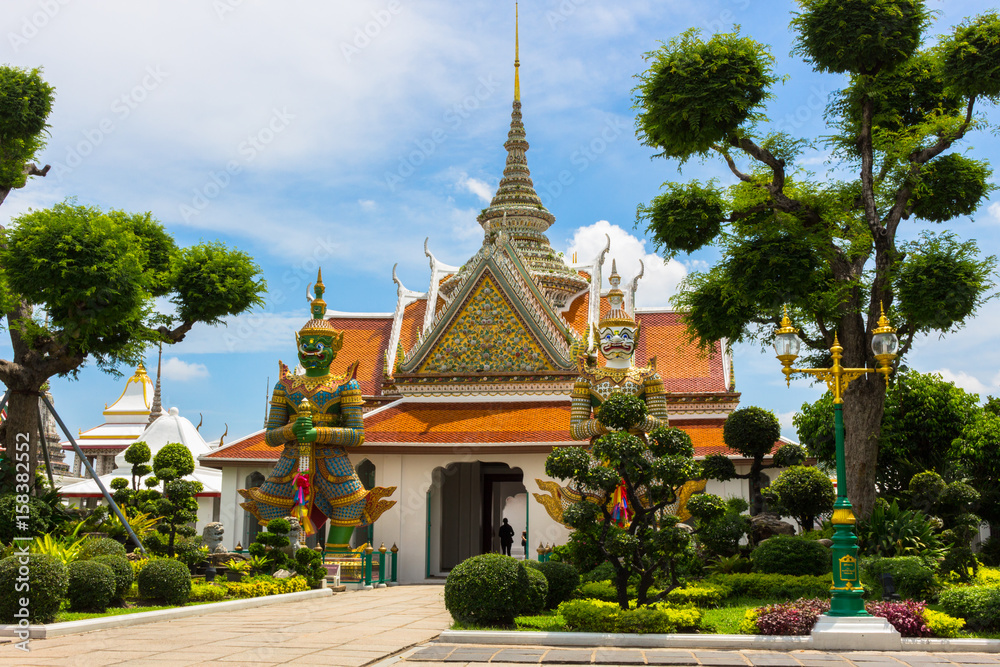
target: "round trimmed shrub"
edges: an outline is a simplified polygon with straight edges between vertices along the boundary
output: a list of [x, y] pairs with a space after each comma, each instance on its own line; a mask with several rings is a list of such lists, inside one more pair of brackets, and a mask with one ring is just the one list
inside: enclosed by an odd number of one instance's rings
[[797, 576], [806, 575], [821, 575], [831, 571], [831, 551], [817, 541], [795, 536], [775, 536], [761, 542], [751, 554], [754, 572]]
[[[574, 591], [580, 583], [580, 575], [576, 568], [569, 564], [551, 561], [545, 562], [525, 561], [545, 576], [548, 586], [548, 592], [545, 603], [545, 609], [553, 609], [561, 603], [570, 599]], [[614, 577], [613, 569], [611, 579]]]
[[183, 605], [188, 601], [192, 585], [190, 573], [186, 565], [178, 560], [163, 559], [150, 561], [139, 573], [137, 579], [139, 595], [143, 598], [162, 601], [170, 605]]
[[126, 558], [115, 555], [104, 555], [93, 558], [92, 562], [100, 563], [106, 565], [111, 568], [115, 576], [115, 590], [112, 600], [116, 602], [123, 602], [126, 595], [130, 589], [134, 579], [133, 574], [132, 566]]
[[525, 609], [529, 580], [526, 569], [520, 562], [511, 557], [492, 553], [472, 557], [455, 566], [450, 572], [445, 585], [445, 606], [456, 621], [479, 625], [512, 625], [514, 618]]
[[102, 612], [106, 610], [116, 591], [116, 580], [115, 573], [108, 565], [91, 560], [71, 562], [68, 567], [69, 586], [67, 594], [70, 611], [81, 611]]
[[78, 560], [89, 560], [97, 556], [108, 555], [116, 555], [125, 558], [127, 553], [125, 548], [122, 544], [115, 540], [110, 538], [88, 538], [83, 544], [79, 555]]
[[526, 574], [528, 575], [529, 585], [524, 606], [521, 610], [521, 614], [531, 615], [540, 613], [546, 606], [549, 588], [547, 579], [543, 573], [536, 567], [525, 567]]
[[12, 556], [0, 560], [0, 624], [14, 624], [20, 620], [14, 616], [21, 608], [20, 599], [27, 596], [25, 592], [16, 590], [18, 577], [24, 574], [22, 567], [26, 570], [30, 589], [29, 622], [37, 624], [53, 623], [68, 586], [67, 568], [62, 562], [52, 556], [40, 554], [30, 554], [26, 556]]

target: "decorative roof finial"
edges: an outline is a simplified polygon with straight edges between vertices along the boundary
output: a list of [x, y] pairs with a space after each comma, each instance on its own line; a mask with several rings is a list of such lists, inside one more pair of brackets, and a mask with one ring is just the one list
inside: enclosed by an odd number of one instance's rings
[[147, 424], [147, 428], [162, 415], [161, 390], [161, 375], [162, 353], [162, 342], [159, 342], [159, 348], [157, 370], [157, 374], [152, 403], [149, 418]]
[[515, 3], [515, 59], [514, 64], [515, 68], [514, 89], [514, 97], [515, 101], [520, 101], [519, 76], [519, 39], [518, 16], [518, 3]]

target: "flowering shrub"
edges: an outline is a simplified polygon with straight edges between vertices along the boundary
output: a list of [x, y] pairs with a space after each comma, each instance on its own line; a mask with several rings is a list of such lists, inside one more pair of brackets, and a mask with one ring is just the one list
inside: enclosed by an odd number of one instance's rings
[[245, 579], [240, 582], [226, 582], [225, 585], [230, 595], [236, 598], [250, 598], [309, 590], [309, 585], [305, 578], [300, 576], [291, 577], [287, 579], [278, 579], [265, 575]]
[[965, 620], [953, 617], [945, 613], [927, 609], [923, 609], [924, 621], [934, 637], [951, 638], [955, 638], [960, 637], [961, 631], [965, 625]]
[[830, 606], [829, 600], [801, 598], [793, 602], [769, 605], [748, 611], [744, 619], [744, 624], [748, 622], [751, 612], [757, 613], [756, 620], [752, 621], [756, 629], [756, 634], [771, 635], [806, 635], [810, 633], [819, 615], [829, 610]]
[[570, 600], [559, 605], [558, 614], [565, 619], [567, 629], [584, 632], [670, 633], [696, 631], [704, 615], [700, 610], [692, 608], [677, 608], [664, 605], [634, 608], [624, 611], [615, 603], [596, 600]]
[[719, 605], [723, 599], [731, 593], [731, 589], [727, 586], [703, 582], [696, 585], [689, 585], [683, 588], [676, 588], [666, 595], [666, 600], [671, 603], [682, 604], [689, 603], [701, 608], [714, 607]]
[[873, 616], [883, 617], [904, 637], [930, 637], [932, 632], [925, 622], [924, 615], [926, 603], [910, 600], [896, 602], [888, 601], [884, 602], [870, 601], [865, 604], [866, 611]]

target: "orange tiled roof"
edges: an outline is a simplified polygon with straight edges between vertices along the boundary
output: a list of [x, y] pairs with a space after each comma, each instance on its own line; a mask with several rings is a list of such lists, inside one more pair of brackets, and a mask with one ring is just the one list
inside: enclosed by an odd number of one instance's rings
[[[404, 402], [365, 417], [366, 444], [379, 445], [403, 444], [414, 445], [457, 444], [548, 444], [555, 445], [573, 442], [569, 431], [570, 405], [568, 401], [468, 403]], [[201, 457], [207, 461], [244, 460], [270, 461], [279, 459], [281, 448], [268, 447], [264, 442], [264, 431], [258, 431]], [[678, 424], [692, 439], [697, 457], [717, 453], [739, 456], [726, 448], [722, 439], [722, 419], [700, 422], [686, 420]]]
[[344, 331], [344, 345], [331, 366], [331, 373], [338, 374], [344, 373], [346, 368], [355, 361], [359, 362], [357, 376], [363, 395], [374, 395], [380, 392], [383, 374], [383, 365], [391, 331], [392, 317], [374, 318], [335, 317], [328, 319], [336, 329]]
[[570, 307], [562, 315], [578, 335], [582, 336], [586, 334], [588, 314], [589, 314], [589, 291], [578, 296], [572, 301]]
[[420, 299], [406, 306], [404, 310], [401, 330], [400, 335], [400, 343], [405, 353], [408, 352], [415, 343], [422, 327], [426, 311], [427, 303], [426, 299]]
[[269, 447], [264, 442], [265, 433], [263, 429], [254, 433], [231, 442], [199, 458], [211, 460], [243, 459], [252, 460], [276, 460], [281, 456], [282, 447]]
[[657, 357], [657, 368], [664, 381], [665, 389], [669, 392], [726, 392], [727, 388], [725, 384], [724, 365], [720, 344], [716, 344], [711, 355], [705, 354], [687, 340], [687, 335], [679, 314], [667, 311], [638, 313], [637, 320], [641, 326], [639, 343], [636, 352], [636, 366], [644, 366], [653, 356]]

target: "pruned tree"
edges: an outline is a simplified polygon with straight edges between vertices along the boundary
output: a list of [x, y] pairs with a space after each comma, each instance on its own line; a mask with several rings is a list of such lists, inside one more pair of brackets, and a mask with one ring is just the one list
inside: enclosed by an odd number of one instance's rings
[[[837, 333], [846, 367], [875, 367], [870, 335], [883, 307], [898, 330], [902, 359], [919, 333], [946, 332], [961, 326], [990, 295], [995, 257], [982, 257], [974, 241], [963, 242], [948, 231], [924, 233], [905, 243], [899, 237], [901, 225], [914, 219], [942, 223], [974, 212], [991, 189], [989, 165], [956, 150], [969, 133], [988, 125], [977, 104], [1000, 100], [1000, 17], [993, 11], [966, 21], [933, 44], [929, 41], [930, 14], [923, 0], [799, 0], [800, 10], [792, 20], [797, 52], [819, 72], [845, 76], [847, 85], [832, 96], [826, 114], [832, 174], [855, 172], [856, 178], [820, 177], [803, 169], [800, 156], [814, 141], [769, 129], [764, 107], [778, 79], [767, 47], [736, 32], [702, 39], [696, 31], [687, 31], [646, 56], [649, 63], [635, 91], [639, 140], [682, 165], [691, 158], [720, 157], [736, 184], [724, 188], [716, 183], [668, 183], [649, 205], [640, 205], [638, 216], [665, 255], [690, 252], [714, 243], [721, 251], [721, 261], [707, 271], [690, 274], [675, 301], [693, 338], [708, 346], [722, 339], [770, 341], [785, 304], [802, 332], [813, 362], [824, 363]], [[881, 378], [869, 376], [851, 383], [844, 402], [848, 494], [857, 514], [867, 516], [874, 503], [878, 436], [886, 391]]]
[[[213, 242], [182, 249], [149, 213], [108, 212], [67, 201], [48, 209], [34, 210], [17, 217], [10, 228], [0, 231], [0, 296], [13, 349], [12, 359], [0, 359], [0, 379], [10, 391], [5, 444], [11, 447], [16, 433], [27, 433], [31, 436], [34, 466], [37, 443], [37, 395], [41, 386], [53, 376], [75, 376], [89, 358], [103, 370], [117, 374], [116, 366], [140, 364], [149, 345], [156, 342], [178, 343], [197, 322], [217, 324], [227, 315], [234, 315], [263, 304], [264, 283], [259, 268], [247, 254]], [[176, 307], [175, 315], [156, 312], [157, 298], [169, 298]]]
[[41, 69], [30, 70], [7, 66], [0, 66], [0, 205], [5, 201], [11, 190], [24, 187], [30, 176], [45, 176], [49, 170], [49, 165], [39, 168], [35, 162], [37, 153], [44, 147], [48, 116], [51, 112], [55, 89], [41, 78]]
[[[593, 530], [598, 549], [614, 569], [618, 605], [623, 609], [629, 609], [628, 587], [631, 577], [636, 579], [636, 605], [644, 606], [662, 599], [679, 584], [676, 565], [690, 544], [690, 535], [678, 525], [678, 518], [665, 512], [678, 498], [678, 490], [687, 482], [698, 477], [699, 469], [694, 460], [694, 448], [689, 436], [680, 429], [659, 427], [647, 434], [627, 430], [645, 417], [647, 406], [641, 399], [622, 393], [615, 393], [599, 407], [598, 420], [613, 432], [597, 438], [590, 450], [580, 447], [557, 448], [546, 459], [546, 474], [556, 478], [570, 480], [585, 497], [566, 509], [563, 516], [566, 523], [578, 530]], [[717, 497], [705, 494], [698, 503], [688, 505], [693, 514], [700, 509], [699, 518], [708, 521], [725, 513], [725, 503]], [[612, 507], [617, 494], [624, 497], [628, 515], [615, 516]], [[663, 590], [655, 595], [648, 593], [655, 580], [661, 580]]]
[[723, 440], [727, 447], [751, 459], [751, 468], [747, 473], [737, 474], [734, 462], [723, 454], [709, 454], [702, 464], [705, 477], [724, 481], [735, 478], [747, 479], [750, 487], [750, 500], [749, 509], [752, 517], [763, 511], [764, 500], [761, 492], [764, 469], [783, 468], [801, 464], [805, 459], [805, 448], [788, 442], [776, 450], [770, 463], [765, 464], [764, 460], [773, 450], [780, 437], [780, 424], [776, 415], [771, 411], [755, 406], [749, 406], [732, 412], [727, 418], [723, 427]]

